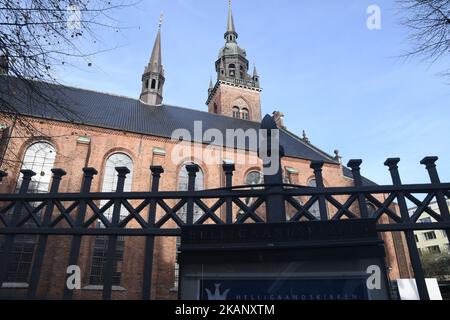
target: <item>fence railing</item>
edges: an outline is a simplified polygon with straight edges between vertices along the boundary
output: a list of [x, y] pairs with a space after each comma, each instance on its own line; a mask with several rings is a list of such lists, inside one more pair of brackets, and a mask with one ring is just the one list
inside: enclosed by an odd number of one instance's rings
[[[42, 275], [45, 254], [50, 236], [71, 236], [67, 266], [78, 265], [83, 238], [90, 236], [103, 236], [108, 238], [103, 274], [103, 299], [111, 299], [116, 248], [121, 237], [145, 237], [145, 249], [143, 268], [142, 299], [150, 299], [152, 285], [153, 259], [156, 237], [177, 237], [181, 235], [180, 226], [197, 224], [227, 224], [297, 222], [320, 220], [361, 219], [376, 219], [378, 232], [404, 232], [409, 254], [421, 299], [429, 299], [419, 254], [414, 235], [415, 230], [444, 230], [450, 239], [450, 214], [447, 201], [450, 197], [450, 183], [441, 183], [436, 167], [437, 157], [426, 157], [421, 162], [427, 169], [431, 183], [423, 184], [402, 184], [398, 168], [399, 158], [388, 159], [384, 164], [389, 167], [393, 185], [364, 185], [360, 170], [361, 160], [352, 160], [347, 164], [353, 173], [354, 187], [326, 187], [321, 173], [325, 162], [311, 161], [311, 167], [314, 171], [316, 187], [308, 187], [283, 183], [281, 160], [283, 153], [283, 146], [272, 146], [268, 136], [266, 149], [270, 153], [280, 152], [276, 173], [266, 170], [273, 159], [263, 159], [265, 175], [264, 180], [265, 184], [248, 186], [232, 186], [232, 178], [236, 167], [232, 164], [224, 164], [225, 187], [219, 189], [195, 191], [196, 179], [200, 168], [194, 164], [186, 166], [188, 174], [188, 191], [160, 191], [159, 184], [164, 171], [163, 167], [151, 167], [152, 180], [150, 192], [124, 192], [125, 182], [130, 171], [124, 167], [116, 168], [118, 177], [115, 192], [91, 192], [92, 181], [98, 172], [93, 168], [85, 168], [80, 193], [60, 193], [59, 186], [66, 173], [63, 169], [52, 169], [53, 179], [48, 193], [34, 193], [29, 189], [34, 172], [30, 170], [22, 170], [22, 181], [18, 193], [0, 194], [0, 235], [3, 239], [0, 256], [0, 288], [8, 276], [8, 267], [17, 238], [24, 235], [33, 235], [37, 237], [28, 281], [27, 298], [35, 298]], [[270, 116], [265, 116], [260, 129], [277, 130], [277, 126]], [[436, 222], [420, 223], [419, 218], [426, 212]], [[63, 299], [72, 299], [74, 292], [65, 285]], [[434, 200], [438, 205], [439, 211], [433, 210], [430, 204]], [[0, 171], [0, 182], [7, 176], [5, 172]], [[410, 213], [409, 204], [417, 208]]]
[[[284, 222], [370, 218], [378, 221], [377, 228], [379, 232], [402, 231], [405, 236], [421, 299], [429, 299], [414, 235], [414, 230], [445, 230], [449, 237], [450, 215], [447, 201], [450, 197], [450, 183], [441, 183], [436, 168], [436, 157], [427, 157], [422, 162], [428, 171], [431, 183], [402, 185], [397, 165], [400, 159], [388, 159], [385, 164], [390, 170], [393, 184], [382, 186], [363, 186], [360, 170], [361, 160], [351, 160], [348, 165], [353, 173], [354, 187], [324, 187], [322, 173], [323, 162], [312, 162], [311, 167], [314, 171], [317, 187], [309, 187], [287, 184], [275, 183], [253, 186], [232, 186], [234, 165], [227, 164], [223, 166], [226, 184], [224, 188], [211, 190], [195, 191], [195, 181], [199, 168], [195, 165], [188, 165], [188, 192], [159, 191], [159, 183], [164, 171], [162, 167], [151, 167], [152, 185], [150, 192], [123, 192], [124, 186], [129, 169], [116, 167], [118, 178], [116, 193], [90, 192], [92, 181], [97, 172], [94, 168], [85, 168], [80, 193], [59, 193], [59, 185], [66, 173], [60, 169], [53, 169], [53, 179], [49, 193], [28, 193], [30, 182], [35, 173], [29, 170], [22, 170], [23, 180], [18, 194], [0, 194], [0, 235], [4, 236], [3, 249], [0, 258], [0, 283], [4, 283], [15, 237], [19, 235], [34, 235], [38, 237], [29, 279], [28, 298], [35, 298], [49, 236], [73, 236], [67, 265], [78, 265], [82, 238], [86, 236], [107, 236], [109, 241], [104, 272], [103, 299], [111, 299], [114, 258], [118, 237], [146, 237], [145, 248], [143, 290], [143, 299], [149, 299], [152, 283], [153, 253], [155, 246], [155, 237], [180, 237], [180, 227], [184, 225], [201, 224], [230, 224]], [[426, 212], [436, 222], [420, 223], [418, 219]], [[69, 300], [73, 295], [73, 291], [65, 287], [64, 298]], [[429, 204], [435, 199], [440, 210], [434, 211]], [[319, 206], [320, 216], [311, 211], [312, 206]], [[415, 212], [410, 213], [408, 202], [416, 206]], [[112, 209], [112, 217], [105, 216], [105, 212]], [[0, 180], [7, 174], [0, 171]], [[99, 220], [104, 227], [96, 227]]]

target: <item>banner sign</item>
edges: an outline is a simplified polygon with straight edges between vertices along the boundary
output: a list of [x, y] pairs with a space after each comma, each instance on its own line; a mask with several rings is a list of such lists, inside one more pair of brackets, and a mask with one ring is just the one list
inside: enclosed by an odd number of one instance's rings
[[285, 301], [294, 300], [368, 300], [368, 291], [365, 278], [350, 278], [344, 279], [340, 278], [338, 279], [272, 279], [250, 280], [241, 279], [231, 280], [200, 280], [200, 300], [245, 300], [249, 301], [268, 300], [281, 300]]

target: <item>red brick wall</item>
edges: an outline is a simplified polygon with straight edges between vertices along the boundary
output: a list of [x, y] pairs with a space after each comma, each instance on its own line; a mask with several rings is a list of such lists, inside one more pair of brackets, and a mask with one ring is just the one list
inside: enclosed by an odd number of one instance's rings
[[261, 109], [260, 92], [255, 90], [247, 89], [224, 84], [220, 84], [214, 96], [209, 103], [209, 112], [214, 114], [214, 104], [217, 104], [218, 108], [217, 113], [223, 115], [231, 117], [233, 116], [232, 110], [235, 105], [241, 108], [247, 108], [250, 112], [250, 120], [255, 121], [261, 121]]
[[[60, 192], [79, 192], [82, 179], [82, 167], [95, 167], [99, 172], [92, 182], [92, 192], [101, 191], [105, 162], [108, 156], [115, 152], [124, 152], [133, 159], [134, 166], [132, 191], [143, 191], [150, 190], [151, 173], [149, 169], [151, 165], [162, 165], [165, 171], [160, 182], [160, 191], [172, 191], [177, 189], [179, 164], [172, 161], [171, 154], [175, 144], [168, 139], [129, 133], [87, 126], [49, 121], [34, 120], [35, 125], [44, 135], [49, 136], [49, 140], [55, 147], [57, 151], [55, 167], [67, 170], [67, 176], [62, 179]], [[39, 297], [57, 299], [62, 297], [66, 270], [71, 241], [70, 235], [62, 237], [50, 237], [39, 289]], [[156, 299], [176, 299], [177, 293], [172, 290], [174, 283], [175, 238], [158, 238], [155, 246], [152, 297]], [[121, 299], [137, 299], [141, 298], [144, 251], [144, 239], [134, 238], [126, 240], [125, 253], [122, 274], [122, 285], [127, 291], [114, 291], [113, 298]], [[308, 160], [289, 158], [283, 158], [283, 167], [288, 166], [297, 170], [293, 183], [304, 185], [314, 176]], [[352, 186], [352, 180], [343, 176], [342, 169], [339, 165], [326, 164], [322, 170], [326, 186]], [[79, 261], [82, 272], [82, 287], [88, 285], [93, 238], [84, 237]], [[205, 188], [215, 188], [223, 186], [222, 170], [220, 165], [207, 165], [198, 161], [204, 173]], [[20, 163], [16, 161], [9, 161], [3, 169], [10, 174], [0, 186], [0, 192], [11, 192], [15, 186], [20, 168]], [[6, 156], [8, 160], [20, 160], [26, 148], [33, 140], [25, 137], [12, 139]], [[386, 243], [388, 264], [392, 267], [391, 278], [399, 278], [399, 272], [392, 235], [387, 234], [383, 236]], [[251, 170], [261, 168], [261, 162], [255, 164], [237, 164], [233, 180], [234, 185], [245, 185], [245, 176]], [[75, 298], [94, 299], [101, 299], [101, 291], [80, 290], [75, 293]], [[90, 145], [76, 143], [79, 136], [87, 136], [91, 138]], [[166, 150], [166, 155], [153, 155], [153, 147]], [[226, 98], [222, 104], [223, 109], [230, 105], [232, 98]], [[254, 103], [259, 103], [259, 96], [251, 94]], [[223, 87], [227, 94], [236, 89], [227, 87]], [[174, 223], [168, 223], [167, 227], [175, 227]], [[141, 212], [145, 220], [147, 212]], [[129, 224], [137, 228], [137, 222]], [[158, 217], [164, 213], [158, 210]], [[333, 208], [329, 207], [329, 212], [333, 213]], [[340, 201], [345, 201], [345, 197], [341, 197]], [[237, 154], [233, 149], [230, 154]], [[138, 202], [131, 203], [137, 207]], [[255, 158], [257, 154], [250, 154]], [[168, 201], [172, 206], [173, 202]]]

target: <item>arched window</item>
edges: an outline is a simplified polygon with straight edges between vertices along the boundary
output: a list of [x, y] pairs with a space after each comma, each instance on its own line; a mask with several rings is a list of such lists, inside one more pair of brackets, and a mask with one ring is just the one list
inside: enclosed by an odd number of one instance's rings
[[[319, 220], [321, 220], [320, 211], [319, 201], [315, 201], [313, 205], [310, 207], [309, 212]], [[315, 188], [317, 187], [317, 183], [315, 179], [313, 179], [309, 181], [308, 186], [311, 187]]]
[[[28, 169], [34, 171], [36, 174], [32, 179], [29, 186], [29, 193], [44, 193], [48, 192], [52, 174], [51, 169], [53, 168], [56, 156], [56, 150], [50, 143], [41, 141], [34, 143], [27, 148], [25, 152], [21, 169], [22, 170]], [[8, 265], [7, 273], [5, 282], [12, 283], [27, 283], [32, 262], [37, 238], [32, 235], [17, 235], [14, 240], [13, 250]], [[22, 183], [22, 175], [20, 175], [16, 189], [18, 191]], [[34, 226], [34, 223], [29, 220], [24, 226]], [[25, 217], [26, 211], [20, 213], [20, 215]], [[0, 247], [2, 247], [1, 242]]]
[[[132, 187], [133, 163], [132, 159], [127, 155], [123, 153], [114, 153], [108, 157], [105, 164], [103, 180], [102, 188], [102, 192], [114, 192], [116, 191], [118, 175], [116, 169], [118, 167], [126, 167], [130, 170], [130, 174], [127, 175], [124, 186], [124, 192], [130, 192]], [[105, 215], [108, 215], [108, 219], [112, 217], [112, 208], [105, 212]], [[123, 209], [120, 213], [122, 214]]]
[[[29, 192], [37, 192], [41, 193], [48, 192], [52, 174], [51, 170], [53, 167], [56, 156], [56, 150], [52, 145], [46, 142], [37, 142], [28, 147], [25, 153], [21, 170], [28, 169], [33, 171], [37, 174], [32, 179], [30, 185]], [[17, 186], [18, 190], [22, 182], [22, 176], [20, 176]]]
[[240, 111], [239, 107], [236, 106], [232, 108], [232, 114], [233, 118], [239, 119], [240, 117]]
[[[188, 183], [189, 179], [188, 172], [186, 168], [187, 164], [184, 164], [180, 170], [178, 176], [178, 191], [188, 191]], [[204, 172], [200, 169], [196, 176], [195, 185], [195, 191], [204, 190]], [[194, 205], [194, 223], [201, 218], [204, 213], [197, 205]], [[183, 208], [178, 211], [178, 214], [183, 221], [186, 222], [187, 206], [186, 204]]]
[[264, 182], [264, 178], [263, 174], [259, 171], [252, 171], [248, 173], [246, 177], [246, 185], [256, 185], [263, 184]]
[[242, 119], [247, 120], [249, 120], [249, 110], [247, 108], [243, 108], [242, 111]]
[[[249, 186], [256, 185], [264, 184], [264, 178], [263, 174], [259, 171], [254, 170], [254, 171], [249, 172], [245, 178], [245, 184]], [[245, 203], [248, 207], [249, 206], [254, 202], [254, 198], [247, 198], [245, 199]], [[241, 209], [238, 213], [238, 217], [244, 213]], [[256, 188], [257, 187], [253, 188], [251, 189], [256, 189]], [[257, 189], [259, 189], [263, 188], [261, 187]]]
[[216, 103], [214, 103], [214, 113], [216, 113], [217, 115], [218, 111], [218, 107]]
[[229, 64], [228, 67], [229, 71], [229, 75], [230, 77], [234, 77], [236, 73], [235, 68], [236, 70], [236, 68], [235, 64]]
[[[125, 181], [124, 188], [124, 192], [130, 192], [132, 187], [133, 165], [132, 159], [127, 155], [123, 153], [114, 153], [106, 159], [102, 188], [102, 192], [116, 192], [118, 174], [115, 168], [120, 167], [127, 167], [130, 171]], [[103, 272], [106, 261], [106, 254], [108, 246], [108, 236], [97, 236], [95, 240], [91, 266], [90, 281], [89, 280], [90, 285], [103, 286]], [[116, 286], [120, 286], [122, 265], [123, 259], [125, 242], [123, 237], [119, 237], [116, 243], [116, 250], [114, 262], [112, 285]], [[111, 221], [114, 208], [112, 205], [103, 215], [110, 221]], [[130, 213], [122, 206], [120, 213], [120, 220], [122, 220]], [[105, 200], [101, 200], [100, 207], [104, 206], [109, 201]], [[99, 220], [97, 227], [101, 228], [105, 226]]]
[[149, 82], [148, 78], [145, 82], [145, 88], [148, 89], [149, 87]]
[[151, 84], [151, 89], [155, 89], [156, 87], [156, 80], [154, 79], [152, 79]]

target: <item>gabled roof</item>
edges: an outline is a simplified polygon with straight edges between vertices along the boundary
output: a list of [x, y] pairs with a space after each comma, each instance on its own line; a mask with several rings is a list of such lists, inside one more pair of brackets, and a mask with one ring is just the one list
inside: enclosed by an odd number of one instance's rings
[[[2, 99], [7, 99], [21, 114], [34, 117], [106, 128], [127, 132], [169, 138], [176, 129], [185, 129], [191, 133], [192, 141], [201, 142], [194, 134], [194, 121], [202, 121], [203, 131], [212, 128], [217, 129], [223, 133], [225, 138], [227, 129], [259, 129], [260, 123], [248, 121], [170, 105], [151, 106], [143, 103], [137, 99], [59, 85], [55, 85], [43, 82], [35, 82], [34, 84], [39, 87], [39, 92], [45, 92], [45, 96], [52, 97], [52, 103], [32, 92], [27, 95], [22, 83], [15, 78], [2, 76], [0, 80], [0, 92]], [[337, 164], [333, 157], [305, 142], [292, 133], [286, 130], [280, 130], [281, 143], [285, 150], [285, 155], [289, 157], [323, 161], [329, 163]], [[348, 170], [343, 170], [347, 177], [352, 177]], [[252, 148], [246, 145], [246, 150], [257, 151]], [[56, 101], [58, 106], [54, 106]]]

